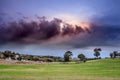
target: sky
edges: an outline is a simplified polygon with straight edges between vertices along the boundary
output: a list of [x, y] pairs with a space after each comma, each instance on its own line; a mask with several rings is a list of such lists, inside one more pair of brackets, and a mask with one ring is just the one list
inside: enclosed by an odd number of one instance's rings
[[73, 52], [73, 57], [77, 57], [78, 54], [83, 53], [84, 53], [86, 57], [95, 57], [93, 56], [94, 50], [93, 52], [94, 48], [100, 48], [102, 49], [100, 57], [109, 57], [109, 54], [114, 51], [119, 51], [120, 49], [120, 4], [119, 6], [120, 0], [0, 0], [0, 51], [9, 50], [17, 52], [24, 54], [41, 55], [50, 55], [59, 56], [63, 57], [64, 53], [69, 50]]

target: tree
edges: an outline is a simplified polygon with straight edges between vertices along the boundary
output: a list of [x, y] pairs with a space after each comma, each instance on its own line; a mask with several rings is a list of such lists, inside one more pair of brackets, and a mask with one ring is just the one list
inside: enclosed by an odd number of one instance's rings
[[72, 57], [72, 52], [70, 51], [66, 51], [68, 52], [65, 52], [64, 56], [64, 60], [65, 62], [69, 62], [69, 59], [71, 55]]
[[86, 62], [86, 58], [84, 54], [83, 55], [82, 53], [78, 55], [78, 58], [81, 60], [79, 61], [83, 61]]
[[95, 56], [98, 58], [99, 55], [100, 57], [100, 51], [102, 51], [101, 48], [95, 48], [94, 51], [95, 52], [94, 55]]
[[114, 52], [110, 53], [110, 57], [114, 59], [115, 58], [120, 56], [120, 52], [119, 54], [118, 51], [112, 51]]
[[4, 56], [5, 56], [5, 58], [13, 57], [13, 55], [11, 51], [7, 50], [3, 52]]
[[113, 58], [113, 53], [110, 53], [110, 58]]
[[113, 58], [117, 58], [116, 57], [118, 53], [119, 52], [115, 51], [113, 53]]
[[82, 62], [83, 60], [84, 58], [85, 60], [85, 55], [83, 54], [79, 54], [78, 57]]

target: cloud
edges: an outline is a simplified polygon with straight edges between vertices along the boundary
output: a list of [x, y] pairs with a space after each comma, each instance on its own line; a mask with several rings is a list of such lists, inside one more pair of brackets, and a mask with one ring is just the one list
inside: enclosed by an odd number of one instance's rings
[[[53, 47], [60, 48], [58, 47], [67, 48], [83, 48], [99, 46], [120, 46], [120, 25], [118, 24], [114, 24], [114, 21], [111, 20], [109, 23], [108, 18], [109, 17], [94, 18], [92, 22], [91, 20], [92, 23], [89, 24], [90, 28], [85, 28], [84, 30], [81, 26], [77, 25], [72, 25], [68, 23], [65, 23], [65, 24], [61, 26], [61, 22], [62, 24], [63, 22], [61, 19], [55, 18], [52, 20], [51, 21], [46, 19], [46, 17], [41, 17], [37, 16], [38, 21], [27, 21], [24, 19], [17, 21], [12, 22], [4, 24], [0, 24], [0, 44], [4, 44], [2, 45], [9, 44], [26, 45], [33, 44], [40, 45], [46, 47]], [[105, 25], [105, 21], [108, 21], [107, 25], [106, 23]]]
[[58, 36], [62, 38], [62, 37], [67, 36], [71, 36], [71, 37], [75, 35], [77, 35], [81, 33], [88, 32], [88, 29], [86, 29], [86, 30], [81, 27], [77, 25], [75, 25], [73, 29], [73, 25], [71, 25], [67, 23], [62, 26], [62, 29], [60, 25], [62, 22], [62, 20], [55, 18], [53, 20], [49, 21], [45, 19], [43, 18], [45, 17], [39, 17], [39, 21], [25, 21], [24, 19], [22, 20], [11, 22], [7, 24], [8, 23], [4, 24], [1, 24], [0, 27], [0, 43], [2, 44], [9, 43], [24, 44], [28, 44], [43, 43], [48, 41], [52, 39], [57, 37]]
[[71, 41], [67, 41], [63, 43], [59, 43], [61, 44], [68, 45], [72, 47], [73, 48], [81, 48], [94, 47], [99, 46], [104, 47], [102, 46], [106, 47], [104, 46], [109, 47], [116, 47], [120, 46], [119, 42], [120, 44], [120, 27], [118, 26], [104, 25], [105, 26], [91, 25], [92, 29], [92, 32], [89, 34], [84, 34], [75, 38], [70, 40]]

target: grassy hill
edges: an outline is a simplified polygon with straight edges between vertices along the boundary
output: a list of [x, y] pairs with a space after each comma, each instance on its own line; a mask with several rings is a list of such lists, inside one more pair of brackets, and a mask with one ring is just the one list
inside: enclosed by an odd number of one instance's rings
[[0, 67], [0, 80], [120, 80], [120, 59], [102, 59], [100, 60], [94, 61], [83, 63], [78, 64], [72, 63], [67, 64], [57, 63], [47, 64], [41, 65], [43, 64], [39, 65], [11, 65], [1, 64]]

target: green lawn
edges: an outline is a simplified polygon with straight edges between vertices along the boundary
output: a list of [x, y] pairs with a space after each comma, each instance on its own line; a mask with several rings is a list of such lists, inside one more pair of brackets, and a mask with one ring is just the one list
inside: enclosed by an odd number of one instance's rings
[[58, 63], [54, 63], [47, 65], [0, 65], [0, 80], [120, 80], [120, 59], [104, 59], [102, 60], [94, 61], [83, 63], [77, 64], [73, 63], [65, 64]]

